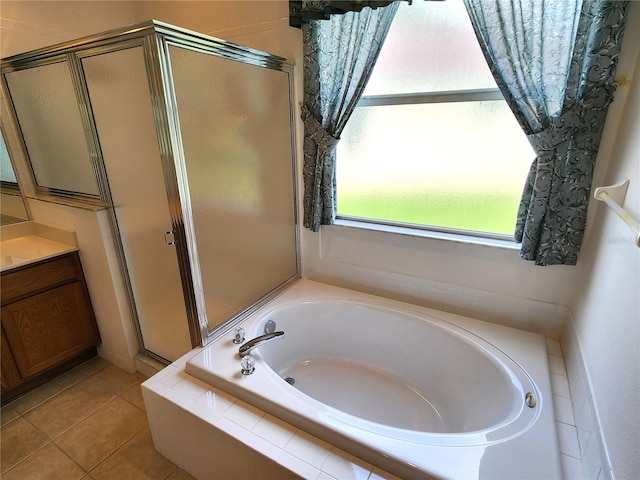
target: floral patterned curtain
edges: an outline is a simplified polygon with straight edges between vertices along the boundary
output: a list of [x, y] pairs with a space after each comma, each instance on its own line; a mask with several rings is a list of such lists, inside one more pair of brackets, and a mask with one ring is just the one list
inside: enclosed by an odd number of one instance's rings
[[612, 101], [615, 88], [614, 78], [629, 1], [580, 0], [464, 0], [482, 49], [498, 85], [536, 152], [523, 193], [518, 215], [515, 236], [517, 242], [522, 243], [521, 257], [541, 265], [562, 264], [575, 265], [583, 238], [594, 167], [608, 107]]
[[331, 16], [330, 20], [317, 20], [303, 24], [303, 44], [304, 98], [302, 108], [302, 116], [304, 123], [304, 163], [303, 167], [304, 189], [304, 226], [316, 232], [321, 224], [333, 223], [335, 212], [335, 148], [346, 123], [362, 94], [398, 6], [394, 3], [386, 7], [377, 9], [365, 8], [360, 11]]

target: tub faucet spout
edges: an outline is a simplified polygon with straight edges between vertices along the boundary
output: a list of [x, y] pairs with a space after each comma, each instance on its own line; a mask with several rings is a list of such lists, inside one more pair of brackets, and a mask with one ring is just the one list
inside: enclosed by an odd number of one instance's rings
[[250, 352], [264, 343], [284, 337], [284, 331], [276, 331], [278, 332], [269, 333], [259, 336], [245, 343], [239, 347], [239, 354], [242, 356], [248, 355]]

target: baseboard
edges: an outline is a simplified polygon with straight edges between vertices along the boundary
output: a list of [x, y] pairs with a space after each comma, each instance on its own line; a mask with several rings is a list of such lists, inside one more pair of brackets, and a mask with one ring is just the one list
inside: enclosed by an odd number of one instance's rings
[[140, 353], [135, 357], [136, 369], [137, 371], [148, 377], [150, 377], [156, 374], [161, 370], [167, 366], [156, 359], [142, 353]]
[[136, 363], [134, 357], [124, 356], [118, 354], [99, 345], [98, 350], [98, 355], [119, 367], [130, 373], [134, 373], [136, 370]]

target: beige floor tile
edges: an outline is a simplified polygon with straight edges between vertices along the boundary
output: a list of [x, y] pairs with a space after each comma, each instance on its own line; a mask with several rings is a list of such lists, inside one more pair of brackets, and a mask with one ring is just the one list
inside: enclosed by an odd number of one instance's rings
[[48, 442], [47, 438], [23, 418], [18, 418], [0, 429], [0, 449], [1, 453], [0, 466], [0, 470], [2, 474], [18, 463], [37, 451], [41, 448]]
[[95, 480], [119, 480], [123, 479], [134, 480], [140, 479], [163, 480], [175, 469], [175, 465], [156, 451], [148, 427], [137, 434], [130, 440], [108, 457], [90, 472]]
[[55, 442], [59, 447], [85, 469], [89, 471], [116, 449], [148, 425], [146, 416], [142, 411], [120, 398], [116, 398], [57, 438]]
[[90, 379], [86, 378], [23, 415], [32, 424], [52, 440], [74, 425], [97, 410], [115, 397], [113, 393]]
[[196, 479], [183, 470], [178, 467], [168, 476], [166, 480], [194, 480]]
[[8, 405], [20, 413], [23, 414], [80, 381], [86, 378], [86, 375], [74, 369], [59, 376], [47, 383], [12, 402]]
[[120, 395], [120, 397], [124, 399], [135, 406], [143, 411], [146, 411], [142, 394], [141, 387], [140, 385], [134, 385]]
[[112, 365], [109, 361], [97, 356], [89, 360], [76, 367], [76, 371], [77, 370], [85, 375], [89, 376], [108, 366]]
[[62, 452], [53, 444], [48, 444], [7, 472], [2, 475], [3, 480], [76, 480], [80, 479], [85, 475], [85, 471], [82, 469], [72, 460]]
[[13, 408], [9, 406], [1, 408], [0, 415], [0, 425], [3, 426], [14, 420], [19, 417], [19, 413]]
[[88, 377], [99, 383], [119, 395], [134, 385], [142, 383], [147, 378], [137, 372], [131, 374], [120, 368], [114, 365], [109, 365]]

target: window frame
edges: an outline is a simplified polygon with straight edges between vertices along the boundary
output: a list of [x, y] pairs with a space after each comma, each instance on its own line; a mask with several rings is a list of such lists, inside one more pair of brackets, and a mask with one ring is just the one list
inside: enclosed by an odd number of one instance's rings
[[[490, 232], [468, 229], [427, 224], [421, 224], [344, 214], [340, 213], [338, 202], [339, 183], [336, 175], [334, 198], [335, 211], [333, 224], [370, 230], [394, 232], [409, 235], [468, 243], [472, 243], [514, 249], [519, 248], [513, 233], [506, 233]], [[354, 110], [363, 107], [392, 106], [427, 104], [447, 104], [459, 102], [479, 102], [498, 101], [503, 102], [508, 107], [506, 100], [501, 90], [494, 82], [494, 86], [486, 86], [478, 88], [456, 88], [449, 90], [438, 90], [417, 92], [389, 93], [363, 95], [357, 103]], [[340, 158], [336, 158], [336, 162], [340, 162]], [[516, 222], [514, 217], [514, 232]], [[522, 180], [524, 186], [525, 176]]]
[[[512, 235], [446, 227], [434, 225], [409, 223], [397, 221], [376, 219], [371, 218], [340, 214], [336, 204], [336, 224], [373, 230], [383, 230], [425, 237], [430, 237], [444, 240], [465, 241], [465, 239], [477, 239], [482, 241], [471, 242], [486, 245], [513, 248], [517, 245]], [[397, 105], [432, 104], [463, 102], [505, 101], [503, 94], [498, 88], [486, 88], [484, 89], [474, 89], [428, 92], [373, 95], [362, 96], [356, 105], [356, 108]]]

